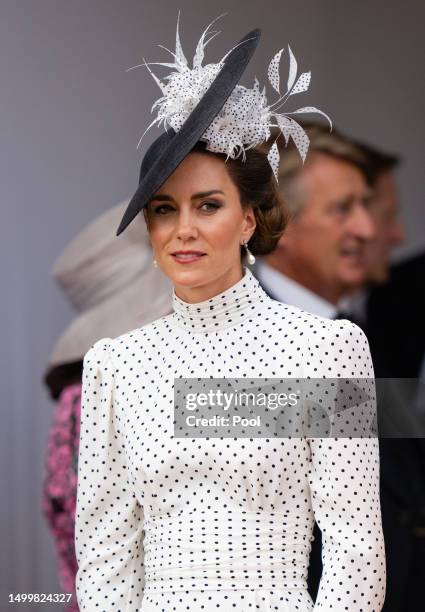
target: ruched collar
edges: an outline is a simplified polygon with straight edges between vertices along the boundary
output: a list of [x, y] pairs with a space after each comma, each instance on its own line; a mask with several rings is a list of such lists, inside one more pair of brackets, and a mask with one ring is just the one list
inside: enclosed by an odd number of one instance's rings
[[179, 298], [173, 292], [173, 300], [174, 318], [178, 325], [195, 332], [205, 332], [216, 331], [226, 327], [232, 326], [250, 317], [260, 308], [268, 297], [250, 270], [244, 267], [244, 276], [235, 284], [223, 292], [205, 301], [194, 303], [187, 303]]

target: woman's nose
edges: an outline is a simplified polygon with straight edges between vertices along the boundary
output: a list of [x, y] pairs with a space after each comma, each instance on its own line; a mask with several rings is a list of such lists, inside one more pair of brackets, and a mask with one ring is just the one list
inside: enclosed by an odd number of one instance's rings
[[185, 211], [181, 210], [178, 216], [177, 227], [177, 237], [183, 240], [193, 237], [197, 237], [198, 231], [195, 218], [191, 211]]

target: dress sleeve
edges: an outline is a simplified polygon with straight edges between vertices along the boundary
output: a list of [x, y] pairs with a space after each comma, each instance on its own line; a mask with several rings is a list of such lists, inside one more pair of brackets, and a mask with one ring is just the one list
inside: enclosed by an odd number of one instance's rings
[[143, 549], [142, 535], [143, 513], [134, 491], [126, 464], [124, 445], [119, 416], [114, 412], [114, 366], [111, 359], [109, 339], [100, 340], [89, 350], [84, 359], [78, 468], [77, 502], [75, 530], [75, 543], [78, 566], [76, 581], [77, 597], [81, 612], [97, 610], [101, 612], [137, 612], [141, 606], [144, 584]]
[[[339, 437], [321, 438], [308, 438], [311, 454], [309, 481], [314, 515], [322, 533], [322, 556], [323, 570], [314, 610], [330, 612], [340, 612], [344, 611], [379, 612], [382, 608], [385, 596], [386, 575], [384, 546], [379, 491], [379, 446], [377, 437]], [[374, 372], [368, 342], [364, 333], [357, 325], [345, 320], [333, 321], [329, 331], [310, 343], [308, 361], [311, 367], [310, 376], [320, 378], [366, 378], [373, 384]]]

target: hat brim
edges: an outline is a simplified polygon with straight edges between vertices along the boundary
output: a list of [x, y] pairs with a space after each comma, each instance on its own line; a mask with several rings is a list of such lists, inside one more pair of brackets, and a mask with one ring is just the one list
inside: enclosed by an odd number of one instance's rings
[[256, 48], [261, 34], [258, 28], [249, 33], [234, 47], [225, 60], [222, 68], [207, 91], [178, 132], [171, 130], [159, 137], [155, 158], [148, 170], [140, 179], [138, 189], [130, 201], [117, 230], [118, 236], [147, 204], [153, 195], [167, 179], [194, 147], [222, 108], [240, 79]]
[[69, 324], [56, 342], [48, 360], [48, 369], [82, 359], [91, 346], [102, 337], [115, 338], [134, 329], [139, 328], [163, 316], [172, 312], [172, 287], [166, 277], [158, 270], [152, 266], [146, 273], [136, 276], [127, 286], [99, 304], [83, 312]]

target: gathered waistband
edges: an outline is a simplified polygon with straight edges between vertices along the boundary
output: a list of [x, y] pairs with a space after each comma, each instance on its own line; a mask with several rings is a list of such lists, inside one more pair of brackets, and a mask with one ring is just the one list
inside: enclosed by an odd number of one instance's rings
[[312, 537], [312, 524], [302, 517], [297, 523], [290, 522], [287, 514], [266, 512], [197, 510], [169, 516], [146, 516], [144, 520], [144, 542], [145, 592], [222, 589], [306, 589], [308, 563]]

